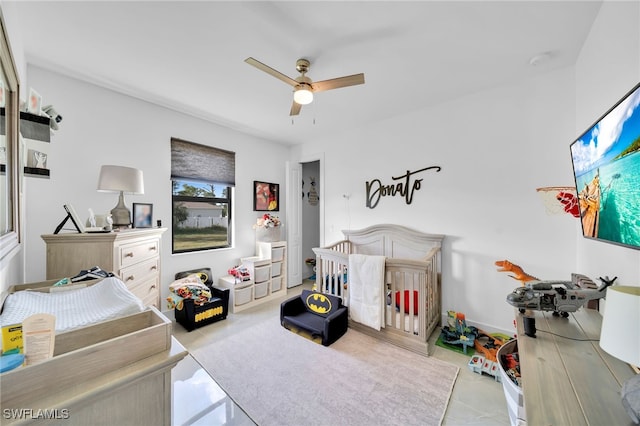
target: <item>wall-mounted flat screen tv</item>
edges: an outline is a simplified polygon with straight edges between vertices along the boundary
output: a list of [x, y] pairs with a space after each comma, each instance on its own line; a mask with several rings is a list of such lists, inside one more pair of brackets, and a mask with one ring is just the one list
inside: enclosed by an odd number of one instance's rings
[[640, 249], [640, 84], [638, 84], [575, 141], [570, 145], [574, 175], [579, 202], [582, 227], [584, 237], [634, 248]]

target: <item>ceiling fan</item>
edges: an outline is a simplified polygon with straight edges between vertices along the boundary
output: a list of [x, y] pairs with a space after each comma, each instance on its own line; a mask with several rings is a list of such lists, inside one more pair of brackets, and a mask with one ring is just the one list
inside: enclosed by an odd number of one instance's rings
[[294, 97], [290, 113], [290, 116], [299, 115], [302, 106], [311, 103], [313, 99], [313, 93], [361, 84], [364, 84], [364, 74], [362, 73], [326, 80], [314, 82], [306, 75], [310, 66], [309, 60], [305, 59], [298, 59], [296, 62], [296, 68], [301, 75], [293, 79], [253, 58], [249, 57], [244, 61], [294, 87]]

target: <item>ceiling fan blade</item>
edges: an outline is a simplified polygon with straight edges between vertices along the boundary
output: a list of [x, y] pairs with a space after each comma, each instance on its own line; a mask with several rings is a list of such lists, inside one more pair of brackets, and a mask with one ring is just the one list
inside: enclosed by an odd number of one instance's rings
[[290, 112], [290, 116], [299, 115], [302, 105], [299, 104], [294, 101], [293, 100], [292, 105]]
[[251, 57], [250, 57], [246, 59], [245, 58], [245, 62], [273, 76], [290, 85], [295, 87], [299, 83], [295, 80], [289, 77], [261, 62]]
[[315, 82], [312, 83], [313, 91], [318, 92], [339, 88], [362, 84], [364, 84], [364, 75], [365, 74], [361, 73], [348, 76], [332, 79]]

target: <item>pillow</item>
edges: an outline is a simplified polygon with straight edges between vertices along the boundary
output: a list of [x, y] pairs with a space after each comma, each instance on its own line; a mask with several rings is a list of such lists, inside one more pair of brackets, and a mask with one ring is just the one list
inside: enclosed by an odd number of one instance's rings
[[307, 309], [315, 314], [325, 317], [329, 315], [341, 306], [341, 300], [339, 297], [308, 290], [303, 290], [300, 297], [301, 297]]
[[[409, 313], [410, 307], [409, 290], [404, 290], [404, 313]], [[418, 298], [418, 291], [414, 289], [413, 293], [413, 297], [414, 315], [418, 315], [418, 305], [419, 307]], [[398, 290], [395, 295], [396, 303], [396, 307], [399, 311], [400, 305], [400, 293]]]

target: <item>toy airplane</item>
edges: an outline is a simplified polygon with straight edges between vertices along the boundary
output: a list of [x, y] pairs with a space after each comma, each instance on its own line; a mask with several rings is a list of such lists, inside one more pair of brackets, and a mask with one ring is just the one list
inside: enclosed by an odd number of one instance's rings
[[610, 280], [608, 277], [599, 278], [603, 284], [597, 288], [586, 288], [585, 279], [594, 284], [590, 279], [578, 274], [572, 274], [572, 281], [531, 281], [522, 286], [515, 289], [506, 298], [507, 302], [523, 313], [528, 309], [542, 311], [551, 311], [557, 316], [568, 317], [568, 313], [576, 311], [590, 300], [599, 299], [606, 296], [606, 288], [613, 284], [617, 277]]

